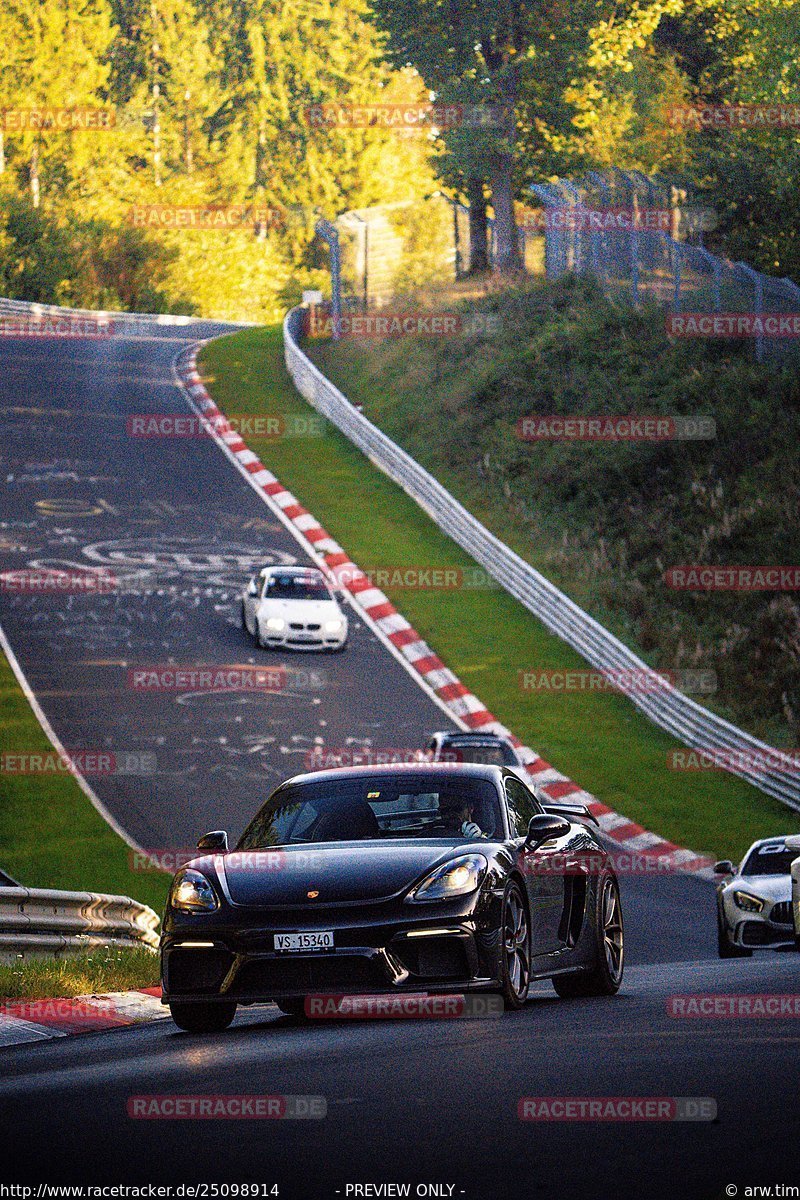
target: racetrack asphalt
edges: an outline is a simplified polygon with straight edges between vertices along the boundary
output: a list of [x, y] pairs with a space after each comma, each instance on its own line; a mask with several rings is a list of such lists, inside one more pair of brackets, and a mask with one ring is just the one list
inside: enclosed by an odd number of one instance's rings
[[[297, 1022], [268, 1006], [241, 1011], [230, 1031], [204, 1038], [180, 1032], [169, 1022], [6, 1049], [0, 1058], [3, 1181], [18, 1183], [278, 1183], [282, 1198], [345, 1197], [348, 1184], [441, 1184], [472, 1200], [502, 1197], [723, 1197], [727, 1185], [800, 1185], [799, 1018], [676, 1018], [668, 1014], [668, 997], [680, 993], [799, 993], [800, 957], [769, 951], [745, 961], [722, 962], [715, 955], [713, 889], [705, 879], [673, 875], [622, 879], [628, 938], [628, 971], [617, 998], [559, 1002], [548, 984], [538, 985], [522, 1012], [486, 1019]], [[190, 342], [220, 331], [200, 323], [147, 336], [85, 341], [4, 338], [0, 341], [1, 571], [105, 567], [121, 584], [106, 595], [0, 594], [0, 620], [38, 701], [65, 747], [142, 756], [143, 774], [98, 774], [88, 780], [114, 819], [140, 847], [169, 851], [187, 850], [206, 829], [225, 827], [235, 836], [275, 782], [303, 768], [314, 747], [423, 746], [430, 733], [452, 723], [352, 610], [352, 642], [344, 655], [263, 655], [239, 628], [238, 593], [252, 568], [267, 561], [307, 561], [302, 549], [210, 438], [135, 438], [125, 419], [143, 413], [190, 413], [172, 370], [177, 353]], [[126, 1115], [132, 1095], [323, 1095], [328, 1115], [322, 1120], [137, 1120]], [[522, 1097], [696, 1097], [716, 1100], [717, 1120], [645, 1122], [521, 1121], [516, 1105]], [[285, 684], [271, 693], [144, 692], [131, 686], [131, 669], [155, 665], [260, 664], [285, 666]], [[269, 446], [252, 446], [269, 468]]]

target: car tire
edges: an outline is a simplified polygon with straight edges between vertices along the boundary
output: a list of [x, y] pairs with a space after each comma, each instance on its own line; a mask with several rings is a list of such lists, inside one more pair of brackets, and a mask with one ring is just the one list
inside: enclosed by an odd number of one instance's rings
[[192, 1003], [170, 1002], [169, 1007], [173, 1020], [180, 1028], [193, 1033], [207, 1033], [220, 1032], [228, 1028], [234, 1019], [237, 1007], [236, 1003]]
[[718, 954], [721, 959], [746, 958], [752, 957], [752, 949], [737, 946], [731, 940], [718, 906], [717, 911], [717, 936]]
[[306, 1016], [305, 1007], [305, 997], [300, 998], [286, 998], [276, 999], [274, 1002], [281, 1012], [288, 1016], [303, 1020]]
[[530, 979], [531, 957], [530, 923], [524, 896], [519, 884], [512, 880], [508, 885], [503, 898], [501, 928], [501, 961], [500, 965], [501, 991], [506, 1009], [518, 1010], [526, 1003]]
[[596, 956], [594, 965], [591, 969], [553, 977], [552, 982], [556, 993], [562, 998], [573, 998], [614, 995], [619, 991], [624, 971], [624, 929], [618, 884], [615, 875], [608, 873], [600, 877], [596, 891], [594, 924]]

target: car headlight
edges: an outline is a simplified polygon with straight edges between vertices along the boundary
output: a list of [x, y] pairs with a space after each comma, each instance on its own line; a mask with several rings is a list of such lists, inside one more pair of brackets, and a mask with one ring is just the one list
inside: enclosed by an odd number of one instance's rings
[[214, 911], [218, 906], [217, 897], [208, 879], [198, 871], [186, 868], [176, 875], [171, 887], [169, 899], [170, 906], [181, 911], [193, 912], [202, 911]]
[[440, 865], [409, 893], [406, 902], [422, 902], [447, 899], [469, 894], [479, 888], [488, 868], [488, 861], [484, 856], [477, 854], [467, 854]]
[[734, 901], [737, 907], [747, 912], [758, 913], [762, 911], [765, 905], [765, 901], [749, 893], [738, 890], [734, 892]]
[[340, 619], [336, 619], [325, 622], [324, 629], [326, 634], [337, 634], [343, 629], [343, 621]]
[[268, 618], [265, 623], [267, 629], [276, 632], [281, 632], [286, 628], [286, 623], [284, 619], [280, 617], [273, 616]]

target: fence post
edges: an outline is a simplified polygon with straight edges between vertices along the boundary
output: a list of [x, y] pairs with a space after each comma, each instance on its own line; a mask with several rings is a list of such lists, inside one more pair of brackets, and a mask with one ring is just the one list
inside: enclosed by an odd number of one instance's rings
[[638, 232], [634, 222], [632, 226], [630, 242], [631, 252], [631, 282], [633, 302], [634, 306], [638, 306], [639, 300], [639, 245]]
[[559, 186], [567, 195], [571, 202], [571, 211], [578, 219], [573, 223], [571, 243], [572, 251], [572, 268], [577, 276], [582, 274], [582, 246], [579, 225], [578, 211], [582, 206], [581, 194], [576, 186], [567, 180], [559, 179]]
[[545, 249], [545, 276], [548, 280], [554, 278], [558, 273], [555, 264], [555, 248], [554, 235], [555, 231], [552, 227], [549, 217], [549, 212], [552, 206], [551, 184], [531, 185], [530, 189], [540, 201], [544, 202], [545, 210], [545, 225], [544, 229]]
[[721, 312], [721, 284], [722, 262], [717, 256], [713, 256], [714, 260], [714, 304], [715, 312]]
[[[596, 269], [596, 273], [602, 285], [607, 284], [605, 267], [608, 256], [608, 250], [607, 235], [605, 231], [591, 233], [593, 256]], [[611, 190], [606, 179], [597, 172], [591, 171], [587, 173], [587, 178], [599, 191], [602, 205], [604, 209], [610, 208]]]
[[677, 313], [681, 312], [681, 271], [682, 249], [681, 243], [676, 242], [672, 242], [673, 268], [673, 311]]
[[[739, 262], [735, 266], [749, 277], [753, 285], [754, 293], [754, 316], [763, 317], [763, 286], [762, 279], [759, 273], [745, 263]], [[764, 353], [764, 343], [763, 334], [759, 333], [756, 338], [756, 358], [759, 363], [763, 361]]]
[[460, 280], [462, 273], [462, 262], [459, 225], [458, 216], [458, 201], [445, 197], [452, 205], [454, 248], [454, 255], [455, 277], [456, 281]]
[[333, 323], [332, 336], [334, 340], [339, 340], [341, 329], [341, 267], [339, 237], [338, 231], [333, 223], [321, 218], [316, 224], [315, 231], [329, 246], [331, 277], [331, 302]]
[[693, 248], [693, 253], [700, 256], [710, 264], [713, 271], [714, 282], [713, 287], [713, 295], [714, 311], [717, 312], [721, 311], [721, 279], [722, 261], [702, 247], [697, 246]]

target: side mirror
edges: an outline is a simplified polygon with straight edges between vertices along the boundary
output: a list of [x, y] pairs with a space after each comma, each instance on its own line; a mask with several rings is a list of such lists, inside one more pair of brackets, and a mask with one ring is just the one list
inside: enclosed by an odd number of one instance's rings
[[247, 592], [248, 596], [252, 597], [256, 597], [258, 594], [258, 588], [257, 584], [255, 580], [251, 580], [247, 588]]
[[228, 849], [228, 839], [226, 831], [222, 830], [217, 830], [206, 833], [198, 840], [197, 849], [212, 852], [226, 852]]
[[570, 822], [565, 817], [549, 813], [534, 815], [530, 820], [524, 848], [534, 850], [544, 842], [564, 836], [569, 833], [571, 826]]
[[785, 844], [786, 848], [792, 851], [797, 851], [798, 855], [800, 855], [800, 834], [794, 834], [796, 835], [791, 835], [785, 839]]
[[714, 867], [714, 873], [720, 875], [735, 875], [735, 868], [733, 863], [729, 860], [723, 860], [716, 863]]

